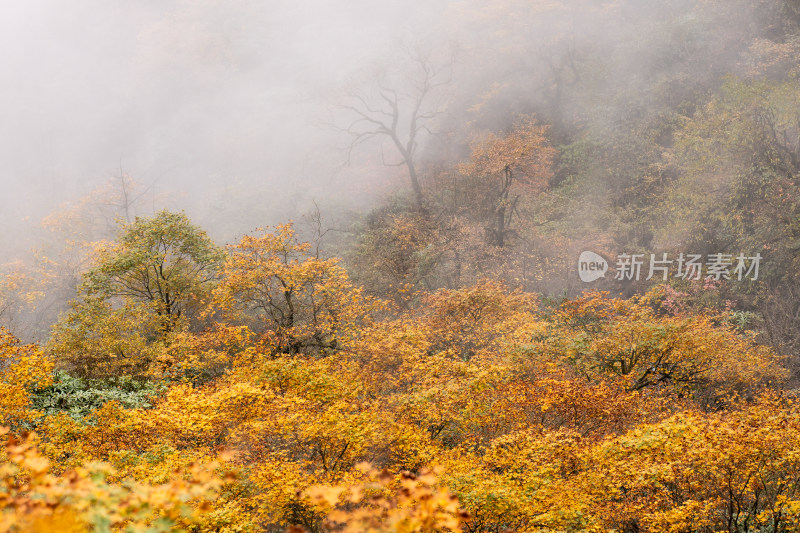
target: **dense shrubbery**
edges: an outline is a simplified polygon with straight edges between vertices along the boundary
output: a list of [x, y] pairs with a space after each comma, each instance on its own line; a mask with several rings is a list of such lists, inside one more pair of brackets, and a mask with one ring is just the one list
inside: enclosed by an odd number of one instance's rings
[[[35, 428], [24, 447], [10, 440], [8, 481], [13, 498], [4, 502], [7, 527], [23, 529], [30, 519], [42, 524], [150, 523], [163, 529], [193, 522], [206, 531], [281, 530], [294, 525], [313, 531], [375, 527], [393, 531], [464, 530], [588, 530], [689, 528], [701, 522], [713, 531], [730, 523], [787, 530], [798, 519], [800, 470], [794, 458], [800, 416], [793, 401], [777, 392], [787, 376], [780, 357], [734, 329], [726, 315], [676, 310], [660, 287], [639, 298], [622, 300], [598, 292], [550, 305], [486, 279], [474, 286], [432, 293], [413, 311], [393, 313], [371, 301], [383, 313], [337, 334], [337, 344], [321, 353], [312, 334], [308, 350], [275, 351], [274, 329], [301, 324], [264, 324], [259, 318], [210, 325], [208, 331], [190, 333], [202, 347], [218, 332], [225, 347], [232, 327], [239, 332], [236, 349], [218, 350], [214, 357], [225, 370], [201, 385], [173, 377], [152, 382], [80, 380], [42, 368], [26, 382], [15, 383], [2, 412], [13, 413], [16, 430]], [[31, 372], [30, 358], [42, 357], [35, 348], [18, 345], [9, 337], [4, 349], [8, 375]], [[176, 485], [169, 473], [219, 461], [217, 477], [200, 477], [195, 484]], [[280, 260], [282, 279], [302, 279], [310, 266], [305, 260], [287, 261], [266, 250], [263, 260]], [[334, 299], [337, 318], [362, 316], [366, 310], [362, 298]], [[246, 280], [264, 268], [262, 264], [238, 262], [237, 279]], [[126, 506], [109, 518], [103, 509], [122, 498]], [[102, 490], [98, 506], [82, 504], [91, 490]], [[31, 487], [16, 486], [17, 472], [30, 472]], [[82, 469], [101, 461], [105, 479]], [[349, 283], [339, 271], [332, 295]], [[237, 298], [236, 285], [229, 285], [224, 294]], [[40, 491], [53, 505], [37, 505]], [[316, 290], [328, 291], [323, 280]]]

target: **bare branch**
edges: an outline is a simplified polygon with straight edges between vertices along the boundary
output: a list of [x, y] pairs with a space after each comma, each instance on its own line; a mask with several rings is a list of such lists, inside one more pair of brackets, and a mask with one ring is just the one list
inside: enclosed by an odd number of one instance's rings
[[340, 110], [345, 112], [353, 119], [343, 128], [338, 128], [352, 137], [348, 150], [347, 160], [349, 165], [355, 147], [371, 139], [378, 137], [389, 138], [401, 158], [399, 162], [388, 162], [382, 145], [380, 149], [381, 160], [385, 166], [406, 166], [411, 186], [418, 207], [422, 209], [423, 193], [416, 168], [415, 155], [419, 145], [418, 137], [422, 133], [434, 135], [431, 129], [431, 122], [444, 113], [442, 109], [426, 109], [430, 104], [430, 97], [433, 90], [450, 83], [451, 77], [440, 78], [446, 68], [436, 68], [421, 52], [414, 53], [408, 48], [404, 48], [405, 52], [416, 68], [418, 75], [413, 79], [407, 79], [412, 89], [409, 93], [402, 92], [402, 89], [379, 80], [374, 81], [372, 99], [364, 93], [348, 94], [349, 102], [336, 106]]

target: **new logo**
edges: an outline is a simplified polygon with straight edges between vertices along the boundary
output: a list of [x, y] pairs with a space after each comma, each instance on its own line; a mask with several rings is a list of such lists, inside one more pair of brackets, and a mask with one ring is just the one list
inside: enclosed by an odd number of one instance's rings
[[579, 268], [578, 270], [580, 278], [583, 282], [591, 282], [603, 277], [608, 269], [608, 263], [602, 256], [590, 251], [583, 251], [579, 257]]

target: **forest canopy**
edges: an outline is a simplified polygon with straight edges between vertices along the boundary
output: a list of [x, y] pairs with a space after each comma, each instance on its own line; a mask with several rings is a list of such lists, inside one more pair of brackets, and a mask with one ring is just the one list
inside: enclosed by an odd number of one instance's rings
[[[800, 530], [800, 60], [800, 9], [791, 0], [545, 1], [521, 2], [444, 2], [435, 25], [443, 36], [470, 35], [452, 49], [426, 41], [402, 42], [380, 66], [355, 72], [325, 101], [324, 127], [334, 133], [356, 189], [367, 183], [379, 191], [348, 206], [331, 191], [312, 201], [231, 179], [223, 189], [205, 189], [210, 206], [182, 205], [182, 196], [155, 194], [156, 181], [120, 173], [78, 199], [70, 199], [42, 219], [33, 248], [0, 263], [0, 532], [56, 531], [389, 532], [791, 532]], [[218, 39], [205, 59], [247, 70], [246, 53]], [[163, 24], [196, 26], [204, 7], [185, 8]]]

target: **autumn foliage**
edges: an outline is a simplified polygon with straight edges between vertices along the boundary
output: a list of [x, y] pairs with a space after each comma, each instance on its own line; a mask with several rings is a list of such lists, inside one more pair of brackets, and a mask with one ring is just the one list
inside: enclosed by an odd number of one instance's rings
[[[467, 62], [440, 65], [436, 55], [412, 50], [380, 68], [371, 91], [350, 93], [331, 120], [344, 119], [354, 166], [375, 140], [374, 162], [327, 175], [357, 177], [357, 189], [374, 189], [368, 204], [345, 214], [334, 194], [325, 209], [342, 216], [326, 228], [318, 204], [311, 225], [287, 223], [241, 232], [283, 219], [285, 200], [301, 205], [319, 191], [274, 191], [278, 178], [206, 189], [208, 233], [183, 213], [154, 207], [163, 202], [123, 174], [42, 220], [39, 243], [27, 256], [0, 264], [0, 533], [52, 532], [479, 533], [800, 533], [800, 64], [800, 8], [797, 0], [458, 1], [438, 3], [427, 9], [467, 38], [451, 52]], [[758, 279], [614, 279], [613, 268], [590, 285], [578, 280], [575, 263], [582, 251], [650, 257], [757, 254], [764, 259]], [[259, 2], [213, 3], [230, 45], [248, 23], [224, 14]], [[214, 37], [192, 2], [180, 2], [168, 15]], [[250, 72], [250, 44], [228, 57], [237, 70]], [[302, 150], [314, 170], [328, 155], [313, 153], [314, 137]], [[179, 58], [198, 47], [178, 35]], [[215, 38], [197, 49], [221, 56]], [[238, 149], [235, 134], [221, 150]]]
[[[58, 325], [48, 353], [2, 332], [0, 347], [3, 369], [0, 402], [5, 447], [0, 475], [0, 531], [376, 531], [792, 531], [800, 525], [799, 462], [800, 413], [793, 395], [781, 388], [788, 375], [780, 356], [740, 330], [725, 312], [677, 306], [670, 291], [660, 286], [627, 300], [596, 291], [574, 299], [548, 300], [487, 278], [459, 289], [441, 289], [419, 296], [413, 308], [403, 310], [364, 293], [335, 260], [318, 258], [287, 224], [245, 237], [217, 262], [204, 290], [188, 292], [195, 319], [164, 322], [164, 300], [144, 308], [120, 290], [102, 300], [91, 293]], [[137, 362], [136, 382], [124, 377], [130, 368], [114, 356], [134, 341], [146, 357]], [[176, 261], [182, 287], [198, 267]], [[142, 261], [175, 260], [170, 255], [136, 255]], [[82, 369], [79, 383], [53, 365], [69, 370]], [[79, 367], [81, 353], [91, 358], [92, 366]], [[140, 329], [119, 335], [127, 323]], [[85, 346], [66, 360], [60, 354]], [[100, 265], [115, 265], [104, 252]]]

